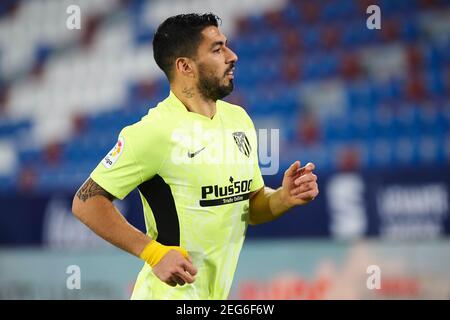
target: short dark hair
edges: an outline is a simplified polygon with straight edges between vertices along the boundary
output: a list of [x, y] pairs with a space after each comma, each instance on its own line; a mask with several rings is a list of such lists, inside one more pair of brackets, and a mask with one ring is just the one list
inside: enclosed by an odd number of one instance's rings
[[154, 58], [157, 64], [162, 70], [170, 81], [173, 75], [172, 73], [175, 60], [179, 57], [186, 56], [184, 57], [195, 58], [199, 44], [202, 37], [201, 32], [208, 26], [218, 26], [221, 20], [217, 15], [211, 13], [199, 14], [192, 13], [190, 14], [182, 14], [170, 17], [161, 24], [155, 32], [153, 40], [153, 50]]

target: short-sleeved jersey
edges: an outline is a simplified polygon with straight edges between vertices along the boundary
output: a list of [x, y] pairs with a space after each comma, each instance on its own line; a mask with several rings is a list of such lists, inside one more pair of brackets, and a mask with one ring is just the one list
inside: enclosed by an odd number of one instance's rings
[[145, 264], [138, 276], [131, 299], [227, 299], [247, 228], [250, 193], [263, 187], [264, 183], [258, 165], [256, 132], [252, 122], [245, 110], [238, 106], [218, 100], [216, 104], [216, 113], [212, 119], [188, 110], [172, 91], [167, 99], [161, 102], [137, 123], [126, 127], [120, 133], [117, 144], [98, 165], [90, 177], [103, 188], [117, 198], [122, 199], [134, 189], [138, 188], [142, 201], [147, 232], [150, 237], [165, 245], [177, 245], [186, 249], [198, 271], [195, 283], [172, 287], [164, 283], [154, 275], [149, 265]]

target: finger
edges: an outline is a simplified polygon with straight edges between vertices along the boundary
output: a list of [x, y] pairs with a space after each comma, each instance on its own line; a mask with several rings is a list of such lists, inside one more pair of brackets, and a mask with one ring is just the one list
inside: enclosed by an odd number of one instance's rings
[[299, 175], [304, 175], [311, 172], [315, 169], [315, 165], [313, 163], [309, 162], [306, 166], [303, 167], [298, 170]]
[[186, 261], [183, 265], [184, 270], [186, 270], [190, 275], [195, 276], [197, 273], [197, 268], [193, 265], [191, 261]]
[[298, 186], [299, 185], [306, 183], [313, 182], [317, 181], [317, 177], [315, 174], [311, 173], [309, 174], [308, 174], [301, 176], [294, 181], [294, 184]]
[[174, 287], [178, 284], [171, 278], [167, 280], [166, 283], [167, 284], [172, 287]]
[[174, 276], [176, 276], [180, 278], [185, 282], [189, 283], [193, 283], [195, 279], [194, 277], [187, 272], [182, 268], [180, 267], [177, 271]]
[[318, 190], [318, 186], [316, 182], [314, 181], [312, 182], [306, 183], [299, 186], [291, 190], [290, 193], [293, 196], [295, 196], [299, 194], [304, 192]]
[[293, 196], [299, 195], [299, 194], [310, 191], [315, 189], [316, 185], [313, 181], [312, 183], [304, 184], [303, 184], [300, 186], [291, 190], [290, 193]]
[[310, 162], [305, 166], [311, 173], [314, 169], [315, 171], [315, 164], [311, 162]]
[[182, 278], [182, 277], [175, 275], [172, 276], [173, 279], [176, 283], [177, 284], [181, 286], [185, 285], [186, 281], [183, 279]]
[[296, 160], [285, 172], [285, 176], [294, 176], [297, 172], [300, 167], [301, 164], [300, 161]]
[[309, 201], [313, 200], [317, 196], [319, 192], [317, 188], [316, 190], [311, 190], [304, 192], [301, 193], [295, 196], [295, 198], [303, 200]]

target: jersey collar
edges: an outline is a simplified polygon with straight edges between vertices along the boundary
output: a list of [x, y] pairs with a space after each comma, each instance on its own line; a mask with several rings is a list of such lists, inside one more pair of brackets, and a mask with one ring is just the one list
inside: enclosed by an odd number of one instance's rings
[[216, 122], [219, 117], [219, 110], [220, 100], [217, 101], [216, 106], [216, 113], [212, 119], [209, 118], [203, 115], [193, 112], [188, 111], [186, 107], [172, 91], [170, 91], [170, 93], [166, 100], [167, 104], [171, 107], [181, 111], [194, 118], [202, 120], [206, 122], [212, 122], [212, 123]]

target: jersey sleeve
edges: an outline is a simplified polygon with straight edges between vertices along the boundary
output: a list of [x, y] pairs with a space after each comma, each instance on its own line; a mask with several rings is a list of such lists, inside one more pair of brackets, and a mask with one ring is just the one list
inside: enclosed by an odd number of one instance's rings
[[90, 178], [112, 195], [121, 200], [142, 183], [157, 174], [163, 160], [164, 152], [159, 146], [161, 146], [161, 135], [153, 125], [149, 124], [144, 124], [138, 123], [134, 125], [126, 127], [120, 132], [117, 143], [112, 149], [91, 173]]

